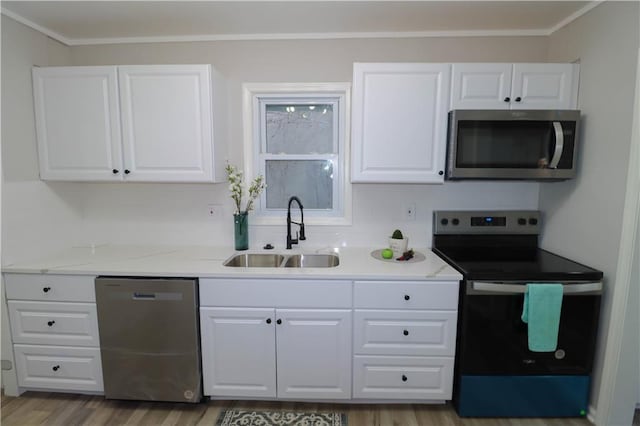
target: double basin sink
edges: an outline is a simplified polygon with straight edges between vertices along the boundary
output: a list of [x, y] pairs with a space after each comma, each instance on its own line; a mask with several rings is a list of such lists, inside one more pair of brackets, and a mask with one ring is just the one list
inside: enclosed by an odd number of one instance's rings
[[239, 267], [294, 268], [329, 268], [339, 266], [339, 256], [334, 254], [300, 254], [288, 255], [276, 254], [254, 253], [237, 254], [225, 261], [223, 265], [229, 267]]

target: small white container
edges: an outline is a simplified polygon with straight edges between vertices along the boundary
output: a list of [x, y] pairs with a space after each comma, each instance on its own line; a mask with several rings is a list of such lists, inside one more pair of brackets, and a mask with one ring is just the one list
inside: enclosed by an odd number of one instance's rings
[[396, 258], [402, 256], [403, 253], [407, 251], [408, 243], [408, 238], [404, 237], [403, 239], [397, 239], [389, 238], [389, 247], [393, 252], [393, 257]]

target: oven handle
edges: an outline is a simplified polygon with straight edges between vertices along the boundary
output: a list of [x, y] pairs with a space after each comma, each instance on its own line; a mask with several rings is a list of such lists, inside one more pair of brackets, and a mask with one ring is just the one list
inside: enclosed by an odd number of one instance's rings
[[552, 124], [554, 129], [555, 135], [555, 146], [553, 155], [551, 160], [548, 166], [551, 169], [556, 169], [562, 156], [564, 147], [564, 137], [563, 130], [561, 122], [555, 121]]
[[[526, 290], [526, 285], [522, 284], [507, 284], [491, 282], [470, 281], [470, 289], [474, 291], [489, 293], [512, 294], [524, 294]], [[563, 287], [563, 294], [579, 294], [588, 293], [592, 294], [596, 293], [598, 294], [602, 292], [603, 285], [601, 281], [599, 282], [590, 282], [577, 284], [565, 285]]]

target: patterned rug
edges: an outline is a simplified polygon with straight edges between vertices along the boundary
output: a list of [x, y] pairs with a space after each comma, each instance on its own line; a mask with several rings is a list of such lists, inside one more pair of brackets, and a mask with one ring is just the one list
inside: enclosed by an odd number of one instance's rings
[[216, 426], [347, 426], [347, 415], [343, 413], [331, 412], [326, 413], [310, 412], [278, 411], [253, 411], [232, 409], [221, 412], [217, 419]]

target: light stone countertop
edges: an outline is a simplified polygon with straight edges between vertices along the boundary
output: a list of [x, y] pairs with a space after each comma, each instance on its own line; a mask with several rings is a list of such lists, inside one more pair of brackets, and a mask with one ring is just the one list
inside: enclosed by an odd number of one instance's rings
[[304, 247], [291, 250], [276, 249], [272, 250], [251, 250], [236, 253], [266, 253], [290, 255], [290, 254], [339, 253], [340, 263], [337, 267], [325, 268], [307, 268], [229, 267], [223, 266], [223, 262], [237, 252], [228, 247], [200, 246], [126, 245], [101, 245], [94, 247], [73, 247], [41, 259], [19, 262], [3, 266], [2, 273], [33, 273], [93, 275], [234, 278], [282, 278], [287, 279], [304, 278], [327, 279], [368, 280], [451, 280], [458, 281], [463, 279], [459, 273], [427, 248], [415, 249], [426, 256], [425, 261], [404, 263], [378, 260], [371, 256], [372, 248], [360, 247], [333, 248]]

